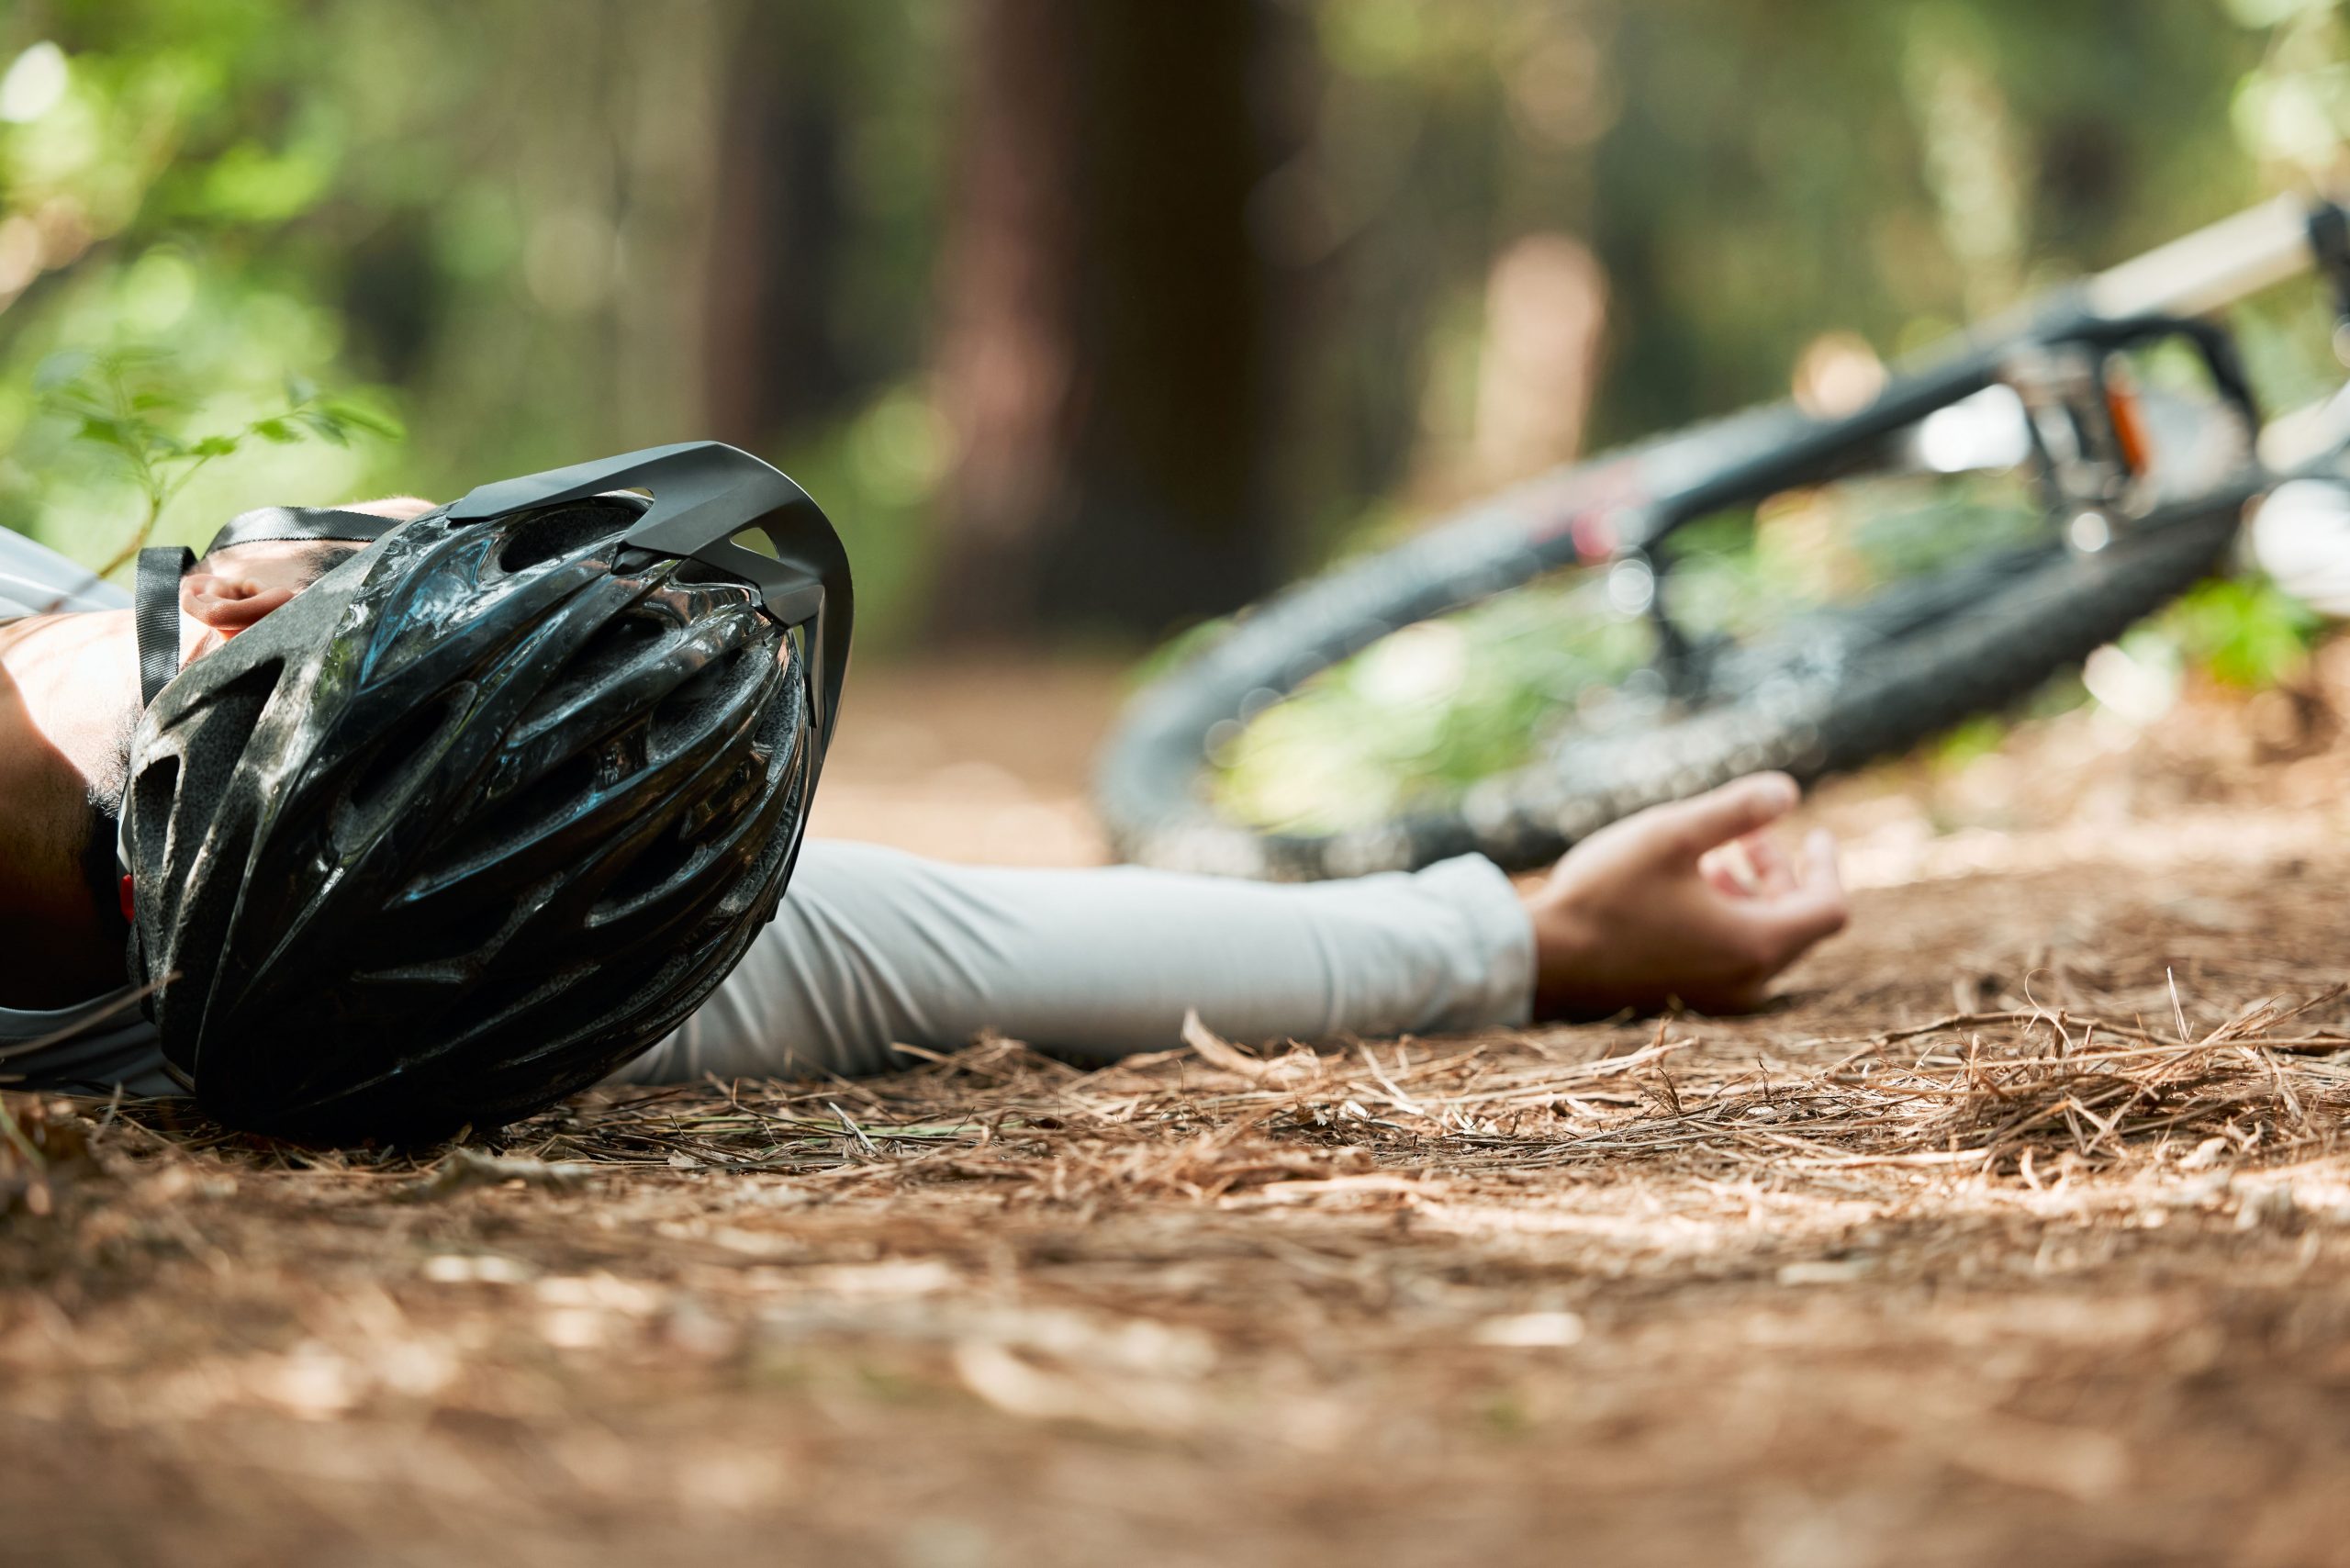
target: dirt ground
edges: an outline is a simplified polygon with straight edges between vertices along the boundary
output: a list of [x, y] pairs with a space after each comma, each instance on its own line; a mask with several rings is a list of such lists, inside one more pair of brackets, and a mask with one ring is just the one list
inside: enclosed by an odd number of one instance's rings
[[[13, 1098], [0, 1262], [0, 1561], [52, 1563], [2350, 1563], [2350, 759], [2329, 683], [2299, 699], [2199, 700], [2143, 734], [2076, 712], [1964, 767], [1910, 764], [1832, 788], [1812, 810], [1843, 834], [1858, 902], [1854, 931], [1800, 967], [1772, 1013], [1258, 1053], [1204, 1036], [1090, 1076], [995, 1040], [872, 1083], [708, 1088], [587, 1100], [479, 1145], [418, 1157], [316, 1157], [227, 1137], [172, 1110]], [[1117, 689], [1099, 671], [969, 669], [861, 678], [818, 827], [974, 858], [1082, 861], [1101, 852], [1079, 796], [1085, 756]]]

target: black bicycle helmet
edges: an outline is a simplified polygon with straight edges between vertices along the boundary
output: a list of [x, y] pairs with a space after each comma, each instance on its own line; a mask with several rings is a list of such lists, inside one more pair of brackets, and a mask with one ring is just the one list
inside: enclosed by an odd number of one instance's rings
[[[520, 1117], [601, 1078], [677, 1026], [727, 974], [783, 895], [836, 713], [853, 615], [847, 561], [822, 510], [787, 476], [733, 447], [707, 442], [661, 448], [480, 487], [455, 503], [402, 522], [281, 510], [241, 517], [217, 542], [381, 535], [274, 613], [175, 677], [178, 551], [141, 561], [142, 671], [152, 699], [134, 740], [120, 837], [130, 906], [129, 971], [147, 996], [169, 1069], [224, 1123], [308, 1140], [417, 1140]], [[745, 530], [766, 538], [771, 556], [734, 542]]]

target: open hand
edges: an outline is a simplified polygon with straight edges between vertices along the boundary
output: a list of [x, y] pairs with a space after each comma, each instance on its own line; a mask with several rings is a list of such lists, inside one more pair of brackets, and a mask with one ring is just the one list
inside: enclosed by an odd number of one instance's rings
[[1687, 801], [1654, 807], [1606, 827], [1575, 846], [1525, 901], [1536, 938], [1535, 1012], [1538, 1017], [1598, 1016], [1628, 1007], [1652, 1008], [1676, 1002], [1707, 1013], [1743, 1012], [1761, 1004], [1771, 980], [1813, 945], [1844, 928], [1849, 910], [1835, 868], [1833, 842], [1824, 831], [1812, 834], [1800, 863], [1788, 857], [1768, 829], [1796, 806], [1800, 790], [1785, 774], [1751, 775]]

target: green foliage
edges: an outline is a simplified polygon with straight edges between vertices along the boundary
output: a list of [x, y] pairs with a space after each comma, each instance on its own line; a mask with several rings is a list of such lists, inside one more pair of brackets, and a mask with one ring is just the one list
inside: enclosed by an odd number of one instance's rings
[[42, 364], [33, 381], [42, 412], [71, 426], [74, 441], [105, 453], [134, 488], [141, 509], [130, 536], [103, 570], [115, 571], [147, 543], [174, 498], [207, 467], [256, 441], [289, 447], [312, 439], [347, 447], [355, 434], [398, 440], [402, 429], [391, 416], [351, 398], [328, 396], [306, 377], [287, 376], [280, 406], [231, 430], [194, 435], [189, 424], [201, 411], [194, 390], [179, 374], [170, 353], [151, 349], [119, 349], [101, 353], [62, 352]]
[[2171, 641], [2188, 665], [2224, 685], [2248, 690], [2266, 689], [2300, 672], [2323, 624], [2322, 618], [2263, 577], [2249, 575], [2209, 581], [2198, 586], [2158, 618], [2155, 628]]
[[[106, 356], [150, 344], [170, 353], [193, 398], [185, 431], [243, 432], [189, 479], [158, 532], [203, 532], [224, 513], [266, 500], [329, 502], [386, 488], [450, 495], [489, 477], [699, 433], [717, 433], [823, 471], [810, 482], [863, 536], [857, 564], [878, 587], [864, 623], [884, 633], [923, 565], [937, 464], [907, 479], [904, 388], [920, 386], [954, 97], [938, 87], [954, 61], [950, 7], [822, 0], [769, 7], [737, 0], [543, 0], [487, 8], [453, 0], [48, 0], [0, 10], [0, 521], [97, 564], [151, 498], [101, 431], [86, 442], [30, 388], [37, 367], [61, 351]], [[727, 309], [750, 312], [742, 286], [810, 305], [818, 340], [778, 351], [754, 320], [718, 318], [712, 286], [722, 183], [772, 152], [808, 167], [833, 207], [790, 225], [740, 278]], [[711, 360], [739, 350], [809, 371], [777, 409], [736, 409], [712, 389]], [[335, 443], [361, 427], [349, 408], [279, 395], [287, 375], [356, 391], [352, 408], [402, 414], [413, 441]], [[736, 104], [773, 114], [745, 130]]]
[[[153, 534], [198, 541], [227, 514], [266, 500], [340, 500], [364, 487], [376, 454], [399, 439], [391, 396], [379, 392], [321, 394], [318, 383], [356, 386], [314, 225], [335, 194], [348, 120], [300, 47], [313, 8], [288, 0], [231, 0], [195, 6], [166, 0], [22, 8], [0, 23], [0, 523], [42, 537], [93, 565], [120, 562]], [[356, 435], [383, 438], [353, 451]]]

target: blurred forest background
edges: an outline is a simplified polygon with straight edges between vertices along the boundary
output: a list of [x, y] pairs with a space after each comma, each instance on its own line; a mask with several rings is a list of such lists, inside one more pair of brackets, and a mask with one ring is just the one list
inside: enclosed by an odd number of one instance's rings
[[[446, 498], [481, 481], [645, 444], [712, 434], [760, 452], [800, 477], [843, 525], [859, 570], [866, 649], [1009, 639], [1130, 647], [1245, 601], [1348, 545], [1587, 450], [1910, 351], [2057, 276], [2111, 261], [2334, 167], [2350, 98], [2343, 20], [2333, 0], [6, 0], [0, 25], [0, 520], [97, 564], [140, 526], [142, 487], [86, 425], [91, 395], [185, 444], [161, 535], [197, 543], [234, 510], [402, 489]], [[382, 434], [274, 420], [324, 386]]]

